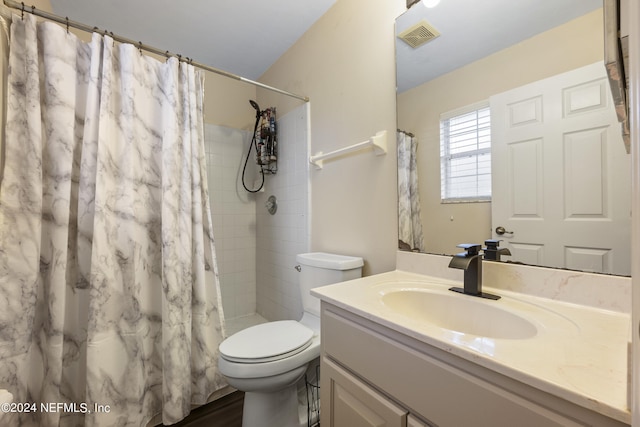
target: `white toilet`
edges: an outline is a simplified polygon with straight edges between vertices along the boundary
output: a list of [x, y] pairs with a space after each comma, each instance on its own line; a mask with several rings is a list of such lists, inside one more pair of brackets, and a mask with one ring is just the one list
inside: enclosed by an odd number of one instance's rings
[[297, 255], [296, 260], [299, 264], [299, 284], [304, 312], [301, 321], [289, 320], [270, 322], [247, 328], [227, 338], [219, 346], [220, 356], [218, 360], [220, 372], [226, 377], [230, 385], [245, 392], [243, 415], [243, 427], [299, 427], [297, 388], [296, 384], [303, 376], [309, 363], [320, 356], [320, 301], [309, 294], [311, 288], [361, 277], [363, 262], [362, 258], [317, 252]]

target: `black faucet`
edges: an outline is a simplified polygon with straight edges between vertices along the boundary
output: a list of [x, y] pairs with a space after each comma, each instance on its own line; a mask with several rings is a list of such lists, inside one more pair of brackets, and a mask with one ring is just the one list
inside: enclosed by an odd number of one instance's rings
[[480, 253], [481, 245], [477, 244], [460, 244], [456, 246], [462, 248], [467, 252], [459, 253], [453, 256], [448, 267], [464, 270], [464, 288], [457, 287], [453, 287], [448, 290], [473, 296], [496, 300], [500, 298], [499, 296], [482, 292], [482, 256]]
[[484, 252], [484, 259], [489, 260], [500, 261], [501, 255], [509, 256], [512, 254], [508, 248], [499, 248], [499, 244], [501, 240], [497, 240], [489, 239], [491, 240], [485, 240], [486, 249], [485, 247]]

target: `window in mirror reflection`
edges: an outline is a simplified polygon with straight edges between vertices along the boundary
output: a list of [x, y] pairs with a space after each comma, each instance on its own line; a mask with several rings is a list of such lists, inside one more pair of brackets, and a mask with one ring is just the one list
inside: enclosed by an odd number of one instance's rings
[[469, 106], [442, 114], [440, 118], [441, 188], [441, 203], [491, 201], [491, 125], [489, 101]]

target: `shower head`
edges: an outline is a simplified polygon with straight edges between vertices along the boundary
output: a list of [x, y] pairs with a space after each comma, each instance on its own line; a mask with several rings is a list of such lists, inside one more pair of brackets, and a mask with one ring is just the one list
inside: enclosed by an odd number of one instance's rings
[[261, 113], [261, 111], [258, 105], [255, 101], [251, 100], [249, 100], [250, 103], [252, 107], [256, 110], [256, 114], [259, 116]]

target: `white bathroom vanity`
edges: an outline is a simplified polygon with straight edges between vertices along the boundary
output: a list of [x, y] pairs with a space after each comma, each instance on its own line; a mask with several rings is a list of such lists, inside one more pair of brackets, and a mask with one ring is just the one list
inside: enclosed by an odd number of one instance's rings
[[449, 286], [460, 286], [458, 281], [398, 270], [317, 289], [312, 292], [322, 299], [321, 422], [322, 426], [437, 426], [441, 427], [480, 426], [629, 426], [627, 361], [630, 319], [627, 313], [495, 288], [486, 283], [487, 290], [503, 297], [494, 301], [449, 292]]

